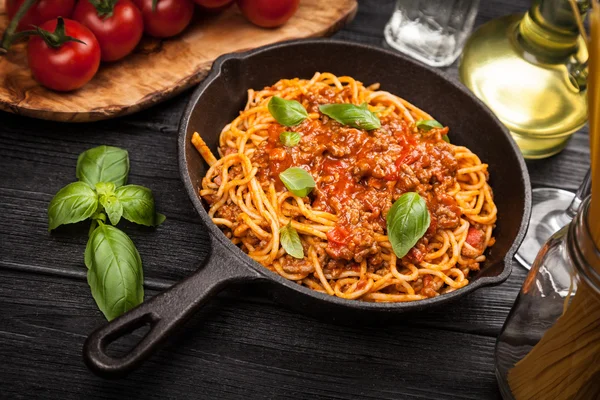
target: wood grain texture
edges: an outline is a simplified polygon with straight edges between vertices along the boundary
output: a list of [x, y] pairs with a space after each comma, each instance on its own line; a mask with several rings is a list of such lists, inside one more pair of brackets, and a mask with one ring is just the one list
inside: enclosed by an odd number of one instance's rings
[[[165, 224], [155, 230], [122, 225], [138, 247], [144, 262], [146, 297], [188, 275], [208, 252], [208, 237], [186, 194], [178, 174], [176, 132], [189, 90], [157, 106], [126, 117], [93, 123], [74, 124], [40, 121], [0, 111], [0, 398], [17, 399], [162, 399], [166, 398], [271, 399], [347, 399], [368, 398], [395, 399], [499, 399], [494, 373], [493, 345], [526, 274], [518, 265], [507, 282], [497, 287], [481, 289], [453, 304], [406, 317], [403, 322], [379, 327], [365, 326], [345, 327], [330, 325], [296, 313], [270, 301], [257, 287], [244, 287], [226, 291], [208, 304], [190, 323], [136, 373], [121, 381], [104, 381], [92, 375], [82, 363], [81, 348], [87, 334], [105, 321], [89, 294], [83, 257], [87, 231], [82, 224], [47, 234], [46, 207], [56, 190], [75, 179], [76, 155], [88, 148], [107, 143], [128, 149], [131, 159], [130, 182], [150, 187], [155, 192], [158, 210], [168, 215]], [[534, 186], [551, 186], [575, 190], [589, 166], [588, 130], [579, 131], [560, 155], [527, 164]], [[382, 46], [382, 32], [396, 0], [360, 0], [356, 19], [339, 32], [335, 37]], [[482, 0], [477, 24], [501, 15], [524, 11], [530, 0]], [[451, 77], [456, 77], [456, 64], [445, 71]]]
[[[74, 122], [86, 122], [100, 120], [133, 113], [171, 97], [198, 83], [207, 75], [214, 60], [221, 54], [245, 50], [280, 41], [300, 38], [326, 36], [335, 32], [355, 16], [357, 5], [356, 0], [337, 0], [333, 2], [324, 2], [320, 0], [303, 0], [296, 14], [284, 25], [276, 29], [265, 29], [255, 26], [244, 19], [238, 8], [234, 6], [217, 15], [196, 15], [195, 19], [185, 32], [174, 39], [164, 40], [144, 38], [133, 54], [115, 63], [104, 63], [95, 77], [81, 89], [68, 93], [58, 93], [44, 88], [33, 79], [28, 68], [25, 44], [19, 44], [5, 57], [0, 57], [0, 109], [31, 117], [50, 120]], [[0, 32], [4, 30], [8, 23], [4, 7], [5, 0], [0, 0]]]
[[[0, 301], [3, 311], [0, 321], [0, 356], [3, 360], [2, 393], [7, 398], [56, 398], [59, 393], [62, 399], [117, 398], [163, 399], [167, 398], [248, 399], [271, 398], [352, 399], [492, 399], [498, 397], [492, 367], [494, 338], [429, 328], [421, 328], [408, 324], [384, 328], [342, 328], [310, 319], [271, 304], [255, 304], [221, 296], [213, 301], [190, 321], [184, 330], [170, 338], [165, 347], [140, 369], [124, 380], [104, 381], [92, 375], [81, 362], [81, 349], [87, 333], [100, 322], [85, 286], [76, 281], [19, 274], [0, 270]], [[20, 294], [33, 284], [44, 288], [25, 297]], [[452, 392], [449, 388], [462, 388]]]

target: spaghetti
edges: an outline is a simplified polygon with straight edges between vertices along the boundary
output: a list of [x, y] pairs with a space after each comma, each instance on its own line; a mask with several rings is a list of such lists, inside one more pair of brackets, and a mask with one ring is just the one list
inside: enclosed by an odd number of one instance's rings
[[[378, 83], [367, 87], [350, 77], [338, 77], [328, 73], [316, 73], [312, 79], [284, 79], [259, 91], [249, 90], [246, 107], [235, 120], [223, 128], [219, 143], [219, 159], [215, 158], [197, 132], [191, 140], [210, 167], [201, 183], [200, 194], [208, 206], [208, 214], [230, 239], [252, 258], [274, 272], [309, 288], [343, 298], [380, 302], [412, 301], [432, 297], [464, 287], [471, 271], [477, 271], [485, 258], [484, 251], [495, 242], [492, 235], [497, 213], [488, 179], [487, 166], [466, 147], [453, 145], [444, 140], [449, 128], [418, 129], [417, 120], [432, 120], [431, 116], [403, 99], [379, 89]], [[431, 221], [426, 233], [404, 257], [397, 258], [387, 237], [385, 218], [393, 203], [405, 192], [416, 192], [425, 200]], [[365, 104], [381, 120], [381, 128], [368, 131], [345, 126], [319, 112], [319, 105], [331, 103]], [[267, 106], [272, 96], [299, 101], [309, 116], [297, 126], [289, 128], [276, 123]], [[316, 187], [307, 197], [299, 197], [288, 191], [279, 178], [279, 174], [290, 167], [302, 167], [315, 179]], [[288, 224], [298, 232], [305, 257], [298, 259], [287, 254], [280, 241], [280, 232]], [[302, 135], [300, 142], [291, 148], [280, 143], [280, 134], [292, 130]]]

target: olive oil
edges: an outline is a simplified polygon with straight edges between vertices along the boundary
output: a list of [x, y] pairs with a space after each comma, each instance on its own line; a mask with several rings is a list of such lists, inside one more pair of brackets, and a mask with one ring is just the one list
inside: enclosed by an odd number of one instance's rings
[[571, 135], [586, 123], [587, 117], [586, 84], [588, 55], [583, 39], [579, 36], [574, 15], [567, 0], [534, 0], [531, 8], [525, 15], [511, 15], [494, 20], [480, 27], [467, 42], [461, 60], [459, 71], [462, 82], [487, 104], [510, 131], [525, 157], [532, 159], [548, 157], [562, 151]]

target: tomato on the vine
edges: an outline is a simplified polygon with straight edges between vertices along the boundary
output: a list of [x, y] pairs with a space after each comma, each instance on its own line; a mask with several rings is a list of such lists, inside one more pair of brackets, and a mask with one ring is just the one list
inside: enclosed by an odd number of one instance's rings
[[90, 29], [97, 39], [100, 46], [102, 61], [114, 61], [122, 58], [132, 52], [139, 42], [142, 36], [144, 28], [142, 14], [136, 5], [130, 0], [79, 0], [73, 13], [73, 19]]
[[294, 14], [298, 8], [300, 0], [237, 0], [237, 3], [243, 15], [251, 22], [261, 27], [272, 28], [282, 25], [288, 21]]
[[59, 18], [44, 23], [40, 26], [36, 35], [29, 38], [27, 53], [29, 66], [35, 79], [41, 84], [56, 91], [70, 91], [80, 88], [93, 78], [97, 71], [100, 63], [100, 47], [93, 33], [88, 28], [73, 20]]
[[[182, 32], [189, 24], [193, 16], [194, 8], [194, 3], [190, 0], [135, 0], [136, 4], [142, 12], [144, 23], [144, 30], [148, 35], [159, 38], [165, 38], [174, 36]], [[155, 2], [155, 7], [152, 6]]]
[[[38, 26], [49, 20], [59, 17], [69, 18], [71, 15], [75, 4], [75, 0], [37, 0], [25, 14], [18, 24], [17, 31], [29, 29], [33, 26]], [[13, 18], [25, 0], [7, 0], [6, 5], [6, 11], [9, 19]]]

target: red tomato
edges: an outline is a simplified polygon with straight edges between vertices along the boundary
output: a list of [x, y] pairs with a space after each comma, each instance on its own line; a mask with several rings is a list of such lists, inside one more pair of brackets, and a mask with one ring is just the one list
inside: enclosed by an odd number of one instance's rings
[[273, 28], [282, 25], [292, 17], [298, 8], [300, 0], [237, 0], [237, 3], [242, 13], [248, 20], [256, 25], [267, 28]]
[[91, 30], [100, 45], [102, 61], [114, 61], [122, 58], [132, 52], [139, 42], [142, 36], [144, 28], [142, 14], [135, 4], [130, 0], [117, 0], [111, 12], [110, 10], [100, 12], [87, 0], [80, 0], [76, 6], [73, 15], [73, 19], [79, 22]]
[[165, 38], [174, 36], [182, 32], [189, 24], [192, 18], [194, 10], [194, 3], [190, 0], [158, 0], [155, 11], [152, 10], [152, 6], [153, 0], [135, 0], [135, 1], [142, 13], [144, 24], [144, 30], [148, 35], [159, 38]]
[[340, 246], [346, 244], [348, 241], [350, 233], [347, 229], [337, 226], [328, 232], [327, 235], [328, 242]]
[[[93, 78], [98, 69], [100, 61], [100, 47], [92, 32], [87, 28], [76, 21], [64, 19], [65, 35], [82, 41], [86, 44], [73, 41], [64, 42], [55, 48], [46, 43], [41, 36], [31, 36], [28, 43], [28, 58], [29, 66], [35, 79], [41, 84], [56, 91], [70, 91], [80, 88]], [[43, 23], [40, 28], [47, 31], [56, 33], [57, 18]]]
[[213, 10], [220, 10], [225, 8], [230, 5], [233, 1], [234, 0], [194, 0], [196, 4], [197, 4], [206, 9]]
[[483, 248], [483, 241], [485, 237], [485, 233], [480, 230], [473, 227], [470, 227], [467, 235], [466, 242], [473, 247], [477, 249], [479, 249]]
[[[39, 0], [30, 8], [21, 20], [18, 25], [17, 31], [20, 31], [30, 29], [32, 25], [38, 26], [49, 20], [54, 19], [60, 16], [67, 18], [71, 16], [75, 4], [75, 0]], [[9, 19], [12, 19], [17, 12], [24, 0], [7, 0], [6, 5], [6, 11]]]

